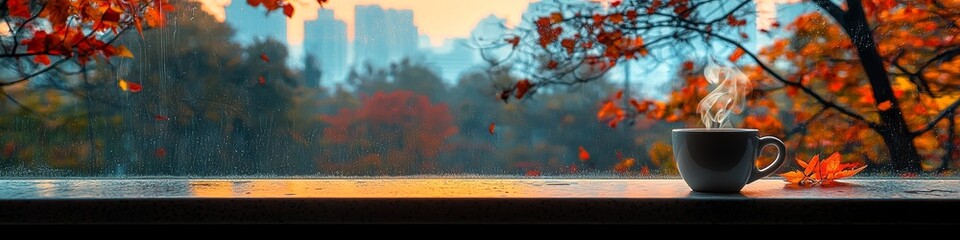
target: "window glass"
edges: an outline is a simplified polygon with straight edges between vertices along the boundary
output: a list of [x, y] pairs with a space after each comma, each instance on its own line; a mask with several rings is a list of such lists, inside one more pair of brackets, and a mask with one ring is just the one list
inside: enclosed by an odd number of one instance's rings
[[[714, 127], [752, 128], [784, 140], [788, 152], [781, 174], [816, 164], [866, 176], [955, 176], [960, 163], [960, 132], [957, 128], [960, 87], [960, 1], [853, 1], [839, 5], [836, 1], [588, 0], [285, 0], [97, 0], [0, 0], [0, 177], [232, 177], [460, 176], [616, 178], [678, 177], [671, 137], [671, 129]], [[757, 162], [758, 167], [769, 165], [776, 153], [767, 148]]]

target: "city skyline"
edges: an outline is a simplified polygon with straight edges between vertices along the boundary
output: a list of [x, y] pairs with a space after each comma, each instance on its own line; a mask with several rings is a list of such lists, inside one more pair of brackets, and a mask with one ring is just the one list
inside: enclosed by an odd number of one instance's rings
[[346, 34], [346, 24], [342, 21], [335, 19], [333, 11], [328, 9], [320, 9], [316, 20], [307, 21], [304, 26], [305, 36], [303, 48], [305, 54], [314, 56], [319, 62], [322, 72], [320, 79], [311, 79], [315, 81], [320, 81], [332, 79], [342, 79], [346, 73], [348, 61], [348, 47], [350, 43]]

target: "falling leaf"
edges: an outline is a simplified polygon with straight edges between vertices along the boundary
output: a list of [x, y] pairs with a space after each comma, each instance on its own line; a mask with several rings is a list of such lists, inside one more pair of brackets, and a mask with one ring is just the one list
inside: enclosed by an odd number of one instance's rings
[[889, 110], [892, 106], [892, 104], [890, 100], [889, 100], [882, 102], [877, 105], [877, 109], [881, 111], [885, 111]]
[[165, 148], [160, 147], [162, 148], [157, 148], [154, 153], [157, 158], [163, 158], [165, 157], [167, 153], [165, 149]]
[[269, 63], [270, 62], [270, 58], [264, 53], [263, 52], [260, 56], [261, 60], [267, 63]]
[[495, 132], [495, 123], [492, 123], [492, 121], [489, 125], [488, 130], [490, 134], [494, 134]]
[[129, 86], [128, 82], [122, 79], [121, 78], [118, 82], [118, 87], [123, 91], [129, 91]]
[[581, 146], [578, 148], [579, 152], [578, 156], [580, 161], [588, 161], [590, 158], [590, 154], [586, 151], [584, 147]]
[[858, 164], [846, 164], [842, 163], [842, 155], [836, 152], [821, 161], [819, 155], [815, 155], [810, 161], [805, 162], [801, 160], [797, 160], [798, 164], [804, 171], [797, 170], [781, 174], [779, 175], [785, 178], [786, 181], [794, 185], [805, 186], [830, 185], [836, 180], [853, 176], [865, 169], [867, 166], [858, 166]]
[[688, 71], [692, 71], [694, 68], [694, 63], [691, 61], [686, 61], [684, 62], [683, 63], [683, 69], [684, 69]]
[[168, 121], [169, 119], [168, 117], [161, 115], [155, 115], [154, 117], [156, 121]]
[[618, 91], [615, 95], [615, 99], [622, 99], [623, 95], [624, 95], [624, 91], [622, 89]]
[[731, 62], [736, 62], [742, 57], [745, 52], [742, 48], [738, 48], [729, 56], [728, 60]]
[[5, 158], [9, 158], [12, 157], [12, 156], [16, 150], [17, 147], [15, 143], [11, 142], [9, 142], [5, 144], [3, 150], [3, 155]]
[[523, 80], [518, 81], [515, 86], [516, 88], [515, 97], [516, 99], [520, 99], [524, 97], [527, 92], [531, 89], [532, 85], [527, 79], [523, 79]]
[[260, 85], [264, 85], [266, 84], [266, 80], [265, 77], [261, 76], [259, 76], [258, 79], [258, 84]]
[[620, 0], [616, 0], [612, 2], [610, 2], [610, 6], [612, 7], [616, 7], [620, 5], [621, 3], [621, 1]]
[[125, 46], [124, 45], [120, 45], [117, 49], [117, 52], [115, 56], [117, 56], [127, 58], [134, 58], [134, 56], [130, 50]]
[[130, 92], [135, 93], [140, 92], [142, 89], [142, 85], [138, 83], [133, 82], [129, 82], [127, 83]]

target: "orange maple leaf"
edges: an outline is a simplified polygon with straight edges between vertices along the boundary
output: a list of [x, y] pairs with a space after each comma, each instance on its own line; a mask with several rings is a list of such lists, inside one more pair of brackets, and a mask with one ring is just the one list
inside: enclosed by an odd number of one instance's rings
[[803, 170], [797, 170], [781, 174], [779, 175], [785, 178], [785, 181], [795, 185], [804, 186], [831, 185], [836, 180], [853, 176], [866, 168], [866, 165], [858, 166], [858, 164], [844, 164], [841, 160], [842, 156], [837, 152], [820, 161], [819, 155], [815, 155], [810, 161], [805, 162], [797, 158], [797, 163]]

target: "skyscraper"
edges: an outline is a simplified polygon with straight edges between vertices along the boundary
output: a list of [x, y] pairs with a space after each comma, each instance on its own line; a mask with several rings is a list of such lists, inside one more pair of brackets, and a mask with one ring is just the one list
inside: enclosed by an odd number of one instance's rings
[[378, 5], [369, 5], [365, 6], [356, 6], [355, 25], [355, 51], [353, 64], [357, 65], [370, 64], [376, 67], [385, 67], [390, 63], [417, 55], [418, 41], [418, 29], [413, 22], [413, 12], [408, 10], [384, 9]]
[[345, 23], [334, 18], [334, 13], [332, 10], [320, 9], [316, 20], [305, 22], [304, 50], [306, 54], [315, 56], [320, 62], [321, 69], [323, 73], [321, 79], [309, 79], [309, 81], [330, 80], [340, 80], [344, 78], [347, 68], [346, 64], [347, 58], [347, 46], [348, 42]]
[[264, 7], [253, 8], [242, 1], [234, 1], [230, 5], [226, 7], [226, 22], [236, 31], [232, 40], [244, 45], [252, 44], [256, 40], [263, 40], [270, 38], [282, 43], [286, 44], [286, 37], [287, 33], [286, 18], [281, 12], [277, 11], [268, 14]]

